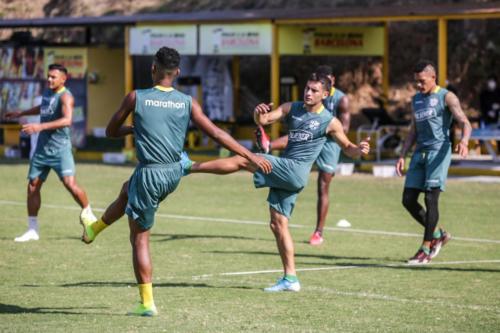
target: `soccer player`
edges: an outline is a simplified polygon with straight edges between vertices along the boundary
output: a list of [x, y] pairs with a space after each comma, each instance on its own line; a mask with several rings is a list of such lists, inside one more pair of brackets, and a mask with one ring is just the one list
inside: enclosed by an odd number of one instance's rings
[[[329, 207], [329, 192], [330, 184], [335, 174], [341, 151], [340, 145], [329, 135], [316, 161], [318, 169], [317, 190], [318, 195], [317, 206], [317, 214], [316, 227], [309, 241], [310, 245], [319, 245], [323, 243], [323, 231]], [[348, 110], [349, 101], [346, 95], [340, 90], [335, 88], [335, 78], [331, 66], [323, 65], [317, 67], [316, 72], [318, 74], [326, 75], [331, 81], [331, 89], [328, 97], [323, 100], [323, 105], [333, 116], [338, 118], [342, 124], [344, 132], [347, 133], [350, 125], [350, 114]], [[276, 149], [285, 149], [288, 141], [288, 136], [281, 137], [271, 142], [268, 138], [262, 126], [259, 126], [256, 131], [257, 141], [257, 145], [263, 152], [267, 153], [271, 150]]]
[[[201, 163], [193, 163], [190, 167], [190, 172], [197, 172], [221, 174], [228, 174], [244, 169], [253, 173], [254, 184], [256, 188], [269, 187], [269, 194], [267, 199], [270, 207], [270, 228], [274, 234], [284, 270], [284, 276], [274, 286], [264, 289], [266, 292], [299, 291], [300, 287], [295, 268], [293, 240], [288, 229], [288, 222], [293, 211], [298, 193], [303, 189], [307, 182], [312, 165], [320, 153], [328, 135], [333, 136], [348, 156], [356, 157], [369, 152], [369, 140], [363, 141], [357, 146], [349, 141], [345, 135], [340, 121], [324, 108], [323, 101], [329, 94], [331, 86], [330, 80], [326, 76], [313, 73], [306, 84], [303, 102], [284, 103], [271, 112], [271, 104], [258, 104], [254, 110], [254, 119], [257, 125], [264, 126], [283, 119], [287, 122], [289, 130], [287, 146], [282, 157], [276, 157], [272, 155], [265, 155], [271, 162], [273, 167], [271, 173], [265, 174], [243, 158], [238, 156]], [[184, 164], [189, 167], [189, 163]]]
[[[107, 136], [119, 137], [134, 133], [138, 164], [128, 183], [125, 183], [119, 196], [106, 211], [102, 218], [94, 223], [83, 222], [83, 239], [87, 244], [93, 241], [98, 233], [120, 217], [124, 209], [129, 218], [130, 240], [132, 247], [134, 271], [138, 284], [141, 301], [129, 315], [152, 316], [157, 314], [152, 291], [152, 263], [149, 250], [150, 230], [154, 223], [155, 213], [160, 202], [176, 189], [182, 176], [183, 169], [180, 162], [186, 134], [190, 120], [214, 140], [240, 156], [251, 166], [265, 174], [271, 171], [271, 163], [261, 156], [255, 155], [239, 144], [228, 134], [214, 125], [204, 114], [200, 106], [196, 100], [174, 89], [172, 85], [179, 74], [180, 54], [174, 49], [162, 46], [155, 55], [151, 69], [152, 77], [155, 87], [133, 91], [126, 96], [117, 112], [113, 115], [106, 129]], [[122, 125], [130, 114], [134, 115], [133, 126]]]
[[[414, 78], [418, 92], [412, 99], [413, 116], [410, 131], [405, 141], [401, 154], [396, 164], [397, 173], [401, 176], [405, 163], [405, 156], [416, 141], [416, 146], [406, 176], [403, 194], [402, 203], [415, 220], [425, 228], [423, 242], [415, 255], [408, 260], [408, 264], [423, 264], [427, 263], [438, 254], [441, 248], [451, 239], [451, 235], [438, 225], [439, 214], [438, 207], [439, 194], [445, 189], [445, 183], [449, 166], [451, 161], [451, 144], [449, 135], [452, 118], [454, 118], [462, 130], [462, 137], [454, 150], [464, 159], [468, 154], [468, 143], [471, 132], [471, 126], [461, 107], [459, 100], [455, 94], [437, 85], [435, 66], [429, 61], [421, 61], [414, 67]], [[418, 197], [422, 191], [425, 196], [425, 210], [418, 202]]]
[[39, 239], [38, 213], [41, 205], [41, 188], [51, 169], [55, 171], [64, 185], [82, 209], [80, 216], [81, 221], [95, 221], [96, 219], [92, 211], [85, 191], [75, 182], [75, 165], [72, 150], [70, 131], [74, 103], [74, 99], [71, 93], [65, 86], [67, 75], [67, 69], [59, 64], [51, 64], [48, 68], [47, 84], [49, 89], [44, 92], [41, 104], [28, 110], [9, 112], [4, 115], [8, 119], [40, 114], [40, 123], [28, 123], [22, 126], [22, 131], [27, 134], [39, 133], [36, 149], [31, 161], [28, 176], [27, 202], [28, 218], [28, 230], [22, 235], [14, 239], [18, 242], [34, 241]]

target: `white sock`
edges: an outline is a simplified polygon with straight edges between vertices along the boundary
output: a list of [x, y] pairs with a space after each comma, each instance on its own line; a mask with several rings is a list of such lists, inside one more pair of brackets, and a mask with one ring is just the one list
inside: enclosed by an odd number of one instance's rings
[[34, 230], [38, 232], [38, 221], [37, 216], [29, 216], [28, 219], [28, 228]]

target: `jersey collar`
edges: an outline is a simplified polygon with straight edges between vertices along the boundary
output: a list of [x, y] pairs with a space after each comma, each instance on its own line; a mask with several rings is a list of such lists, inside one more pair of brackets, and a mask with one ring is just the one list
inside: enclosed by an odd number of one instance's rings
[[336, 88], [335, 90], [335, 87], [332, 87], [330, 91], [330, 95], [328, 96], [334, 96]]
[[441, 89], [441, 87], [440, 86], [436, 86], [433, 90], [432, 93], [436, 93], [440, 91]]
[[153, 87], [155, 88], [162, 91], [167, 92], [173, 91], [175, 89], [172, 87], [165, 87], [160, 85], [157, 85]]
[[54, 93], [58, 94], [64, 92], [66, 89], [66, 87], [64, 86], [60, 88]]
[[[319, 109], [315, 111], [310, 111], [313, 113], [320, 114], [325, 108], [323, 104], [322, 103]], [[307, 111], [305, 103], [303, 106], [306, 111]]]

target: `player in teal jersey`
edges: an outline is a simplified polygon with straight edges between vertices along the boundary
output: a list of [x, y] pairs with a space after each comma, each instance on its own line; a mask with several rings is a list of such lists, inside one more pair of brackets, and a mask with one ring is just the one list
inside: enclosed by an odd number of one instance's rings
[[[427, 263], [438, 254], [441, 248], [451, 239], [451, 235], [438, 226], [439, 213], [438, 208], [439, 192], [444, 191], [447, 174], [451, 159], [451, 143], [449, 135], [452, 118], [456, 120], [462, 131], [462, 138], [454, 150], [464, 159], [468, 154], [468, 143], [471, 132], [471, 125], [461, 108], [460, 103], [455, 94], [437, 85], [435, 67], [430, 61], [421, 61], [415, 66], [414, 76], [418, 92], [412, 99], [413, 116], [410, 131], [405, 141], [401, 155], [396, 164], [397, 173], [401, 176], [405, 163], [405, 156], [416, 141], [416, 146], [407, 172], [402, 202], [413, 218], [425, 228], [423, 243], [415, 255], [407, 261], [411, 264], [418, 264]], [[425, 192], [425, 210], [418, 202], [418, 198], [421, 192]]]
[[[332, 137], [328, 137], [319, 156], [315, 162], [318, 168], [317, 191], [318, 195], [317, 206], [317, 217], [315, 230], [311, 236], [309, 242], [312, 245], [319, 245], [323, 243], [323, 232], [329, 208], [329, 190], [331, 181], [335, 175], [338, 162], [340, 158], [341, 148]], [[319, 74], [325, 75], [331, 80], [331, 88], [329, 96], [323, 100], [323, 104], [330, 112], [333, 116], [338, 118], [342, 124], [345, 133], [348, 132], [350, 124], [349, 102], [347, 96], [341, 91], [335, 88], [335, 78], [331, 66], [323, 65], [317, 67], [315, 72]], [[272, 141], [267, 140], [265, 130], [260, 126], [256, 131], [257, 138], [256, 142], [263, 152], [267, 153], [271, 150], [277, 149], [281, 150], [286, 148], [288, 140], [288, 136], [284, 136]]]
[[284, 275], [274, 286], [264, 289], [269, 292], [292, 291], [300, 291], [300, 284], [296, 275], [293, 240], [288, 229], [288, 222], [293, 210], [298, 193], [306, 186], [308, 178], [312, 165], [320, 153], [328, 135], [333, 136], [341, 146], [347, 155], [356, 157], [369, 152], [369, 141], [362, 141], [358, 147], [350, 142], [345, 135], [340, 121], [325, 109], [322, 102], [328, 96], [330, 89], [330, 81], [326, 76], [313, 73], [307, 82], [304, 92], [304, 102], [286, 103], [271, 111], [271, 104], [259, 104], [254, 111], [255, 122], [259, 125], [264, 126], [283, 119], [287, 122], [289, 131], [287, 146], [282, 157], [277, 157], [270, 155], [265, 155], [271, 162], [273, 166], [272, 173], [264, 174], [249, 164], [247, 160], [239, 156], [200, 163], [195, 163], [190, 166], [190, 171], [200, 173], [229, 174], [243, 169], [254, 173], [254, 184], [256, 188], [269, 187], [270, 191], [267, 199], [270, 207], [270, 226], [276, 240], [278, 250], [283, 264]]
[[28, 211], [28, 230], [22, 235], [14, 239], [18, 242], [24, 242], [39, 239], [38, 226], [38, 214], [41, 204], [41, 188], [51, 169], [55, 170], [64, 185], [82, 209], [80, 220], [93, 221], [97, 220], [93, 214], [85, 191], [77, 185], [75, 178], [75, 164], [73, 158], [70, 131], [74, 103], [74, 99], [70, 91], [64, 86], [67, 76], [66, 68], [58, 64], [51, 64], [48, 68], [47, 84], [49, 88], [43, 93], [42, 104], [25, 111], [10, 112], [5, 115], [7, 119], [40, 114], [40, 123], [30, 123], [23, 125], [22, 131], [27, 134], [40, 133], [35, 152], [30, 162], [27, 205]]
[[[158, 313], [153, 299], [152, 284], [152, 263], [149, 250], [149, 240], [151, 227], [153, 226], [155, 213], [160, 203], [176, 189], [182, 176], [181, 156], [190, 120], [204, 132], [220, 144], [245, 159], [255, 170], [259, 169], [265, 174], [271, 171], [271, 163], [261, 156], [255, 155], [239, 144], [227, 133], [214, 125], [204, 114], [197, 101], [173, 88], [172, 84], [179, 74], [180, 55], [175, 49], [163, 47], [155, 54], [151, 70], [154, 88], [137, 90], [128, 94], [108, 124], [106, 132], [109, 137], [120, 137], [130, 134], [134, 134], [137, 159], [139, 163], [129, 181], [125, 183], [119, 196], [108, 208], [102, 218], [92, 224], [84, 223], [82, 240], [90, 244], [100, 232], [122, 216], [125, 211], [129, 218], [130, 240], [132, 246], [134, 271], [138, 284], [141, 301], [129, 314], [144, 316], [153, 316]], [[122, 125], [130, 114], [134, 115], [133, 126]]]

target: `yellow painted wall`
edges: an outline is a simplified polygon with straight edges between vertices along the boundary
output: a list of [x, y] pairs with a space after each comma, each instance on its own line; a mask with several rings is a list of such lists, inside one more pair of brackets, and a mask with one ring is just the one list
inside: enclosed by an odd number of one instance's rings
[[105, 127], [112, 115], [118, 108], [124, 97], [123, 87], [124, 85], [124, 49], [113, 49], [105, 47], [88, 48], [88, 73], [96, 72], [99, 77], [98, 83], [88, 83], [88, 91], [87, 104], [88, 118], [87, 129], [88, 133], [92, 133], [92, 129], [98, 127]]

